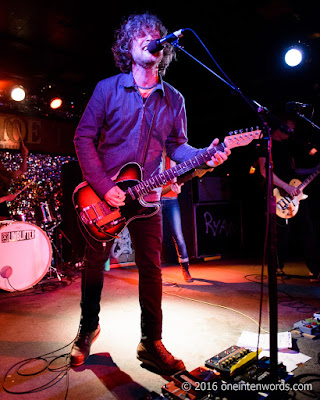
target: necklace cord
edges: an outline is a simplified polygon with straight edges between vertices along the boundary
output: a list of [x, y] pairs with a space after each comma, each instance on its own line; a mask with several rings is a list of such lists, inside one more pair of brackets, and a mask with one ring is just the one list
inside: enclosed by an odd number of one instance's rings
[[144, 87], [137, 85], [137, 86], [139, 89], [148, 90], [152, 89], [158, 85], [157, 81], [155, 84], [149, 87]]

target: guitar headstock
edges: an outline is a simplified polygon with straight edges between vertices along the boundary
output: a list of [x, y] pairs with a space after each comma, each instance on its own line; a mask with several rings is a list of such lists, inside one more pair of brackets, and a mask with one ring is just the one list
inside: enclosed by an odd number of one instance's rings
[[251, 130], [246, 129], [245, 131], [241, 130], [237, 131], [229, 132], [229, 136], [225, 137], [224, 142], [227, 146], [227, 147], [231, 149], [237, 147], [244, 146], [250, 143], [252, 140], [257, 139], [261, 136], [261, 130], [256, 127], [256, 129], [251, 128]]

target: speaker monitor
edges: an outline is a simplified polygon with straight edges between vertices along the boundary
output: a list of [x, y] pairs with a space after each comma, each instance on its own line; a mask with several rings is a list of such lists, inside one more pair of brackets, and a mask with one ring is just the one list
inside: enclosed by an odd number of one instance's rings
[[221, 177], [205, 176], [201, 178], [193, 180], [193, 192], [194, 202], [198, 203], [207, 202], [218, 202], [222, 201], [226, 202], [231, 200], [231, 192], [230, 177]]

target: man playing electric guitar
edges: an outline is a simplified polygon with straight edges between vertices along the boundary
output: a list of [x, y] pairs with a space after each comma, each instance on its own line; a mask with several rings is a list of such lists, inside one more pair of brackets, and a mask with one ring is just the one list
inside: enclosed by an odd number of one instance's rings
[[[116, 176], [122, 168], [129, 163], [136, 163], [141, 166], [144, 179], [150, 179], [161, 171], [161, 161], [164, 147], [169, 157], [179, 163], [204, 152], [187, 144], [185, 103], [182, 95], [170, 85], [163, 81], [162, 77], [174, 54], [174, 48], [167, 43], [154, 54], [148, 51], [148, 44], [168, 34], [162, 23], [156, 16], [146, 13], [141, 15], [133, 15], [123, 22], [116, 36], [116, 41], [112, 49], [116, 64], [121, 70], [120, 74], [106, 79], [98, 83], [77, 128], [74, 141], [77, 154], [84, 177], [99, 198], [115, 209], [125, 206], [127, 200], [132, 194], [131, 189], [126, 193], [112, 177]], [[164, 346], [161, 340], [162, 332], [162, 312], [161, 308], [162, 288], [161, 268], [162, 230], [162, 222], [161, 211], [147, 218], [136, 218], [128, 225], [135, 253], [135, 259], [139, 274], [139, 298], [141, 310], [141, 339], [137, 351], [137, 359], [165, 374], [170, 375], [186, 368], [183, 361], [173, 356]], [[90, 346], [100, 333], [99, 320], [100, 300], [104, 276], [104, 264], [108, 258], [112, 241], [101, 244], [90, 239], [85, 254], [86, 265], [82, 275], [81, 322], [81, 329], [71, 351], [70, 360], [72, 366], [78, 366], [84, 363], [90, 352]], [[207, 164], [213, 167], [217, 166], [226, 160], [231, 151], [227, 148], [217, 152]], [[142, 196], [144, 201], [152, 202], [160, 200], [161, 186]], [[216, 139], [212, 145], [218, 145]]]
[[[273, 182], [275, 187], [274, 192], [277, 203], [277, 234], [278, 274], [282, 275], [285, 262], [287, 260], [290, 228], [290, 218], [297, 213], [295, 219], [299, 220], [299, 229], [306, 259], [306, 264], [310, 272], [311, 279], [315, 280], [318, 278], [320, 265], [319, 261], [320, 257], [315, 237], [313, 224], [309, 210], [307, 200], [302, 201], [299, 205], [299, 201], [304, 198], [302, 193], [296, 183], [295, 176], [296, 176], [294, 154], [293, 150], [294, 140], [295, 121], [292, 117], [287, 115], [279, 126], [272, 130], [271, 136], [272, 140]], [[265, 156], [259, 159], [260, 165], [260, 171], [263, 177], [266, 177]], [[302, 145], [298, 148], [302, 151]]]

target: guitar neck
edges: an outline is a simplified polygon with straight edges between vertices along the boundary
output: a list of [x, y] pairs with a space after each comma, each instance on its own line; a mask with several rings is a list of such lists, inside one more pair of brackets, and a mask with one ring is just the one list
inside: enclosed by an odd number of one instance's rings
[[320, 172], [320, 167], [318, 167], [318, 169], [302, 182], [298, 187], [301, 191], [310, 183], [311, 183], [311, 182]]
[[154, 189], [163, 185], [175, 178], [186, 173], [195, 168], [211, 160], [211, 157], [218, 151], [223, 152], [226, 147], [225, 143], [223, 142], [218, 145], [210, 149], [208, 149], [202, 153], [184, 162], [164, 171], [163, 173], [157, 175], [130, 188], [130, 195], [135, 199], [139, 197], [147, 194]]
[[257, 128], [254, 132], [253, 127], [250, 132], [236, 131], [234, 133], [230, 132], [229, 136], [225, 137], [223, 141], [216, 146], [207, 149], [200, 154], [188, 160], [169, 169], [158, 175], [140, 183], [128, 189], [129, 194], [134, 200], [142, 196], [147, 194], [155, 188], [165, 185], [168, 182], [176, 177], [180, 176], [201, 165], [211, 160], [217, 151], [223, 152], [227, 146], [230, 149], [235, 147], [244, 146], [250, 143], [251, 141], [260, 137], [262, 131]]

